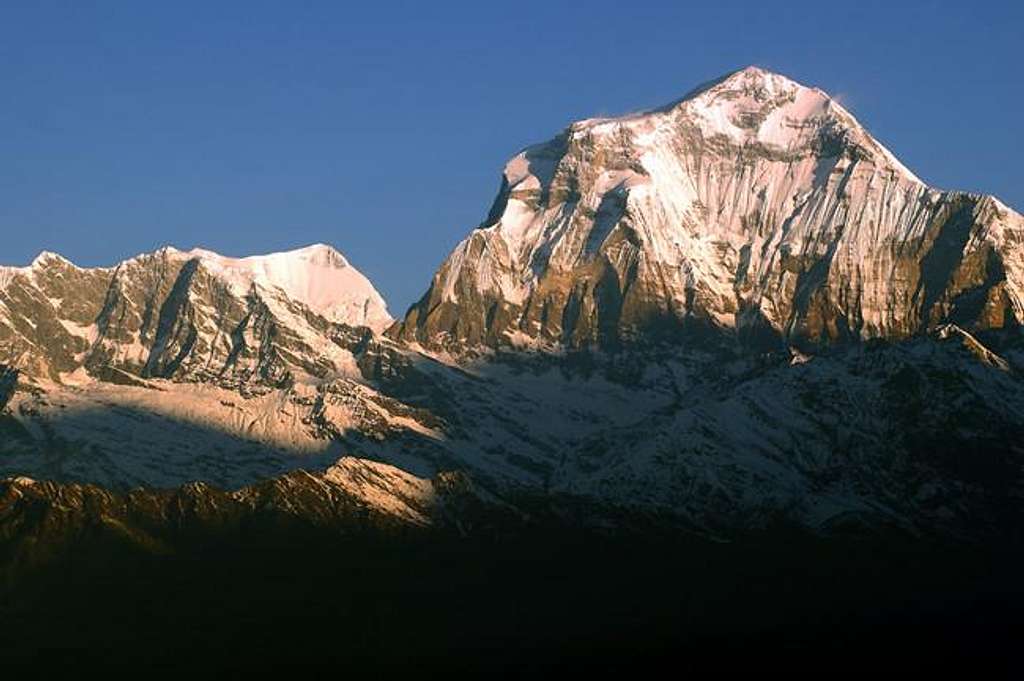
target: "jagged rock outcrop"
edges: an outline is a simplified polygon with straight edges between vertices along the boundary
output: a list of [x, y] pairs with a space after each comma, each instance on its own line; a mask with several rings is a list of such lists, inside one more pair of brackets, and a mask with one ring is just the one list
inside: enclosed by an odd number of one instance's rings
[[444, 262], [425, 295], [390, 332], [394, 337], [430, 348], [460, 351], [485, 346], [590, 347], [705, 330], [740, 340], [813, 347], [873, 338], [902, 339], [951, 322], [970, 330], [1016, 327], [1024, 316], [1024, 218], [992, 197], [929, 188], [894, 158], [834, 98], [752, 66], [700, 88], [667, 107], [645, 113], [576, 122], [551, 141], [525, 149], [506, 164], [500, 192], [487, 219]]

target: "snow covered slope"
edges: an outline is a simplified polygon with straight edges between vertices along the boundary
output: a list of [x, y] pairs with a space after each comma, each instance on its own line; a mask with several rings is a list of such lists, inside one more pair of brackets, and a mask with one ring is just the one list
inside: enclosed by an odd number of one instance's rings
[[908, 337], [951, 321], [971, 330], [1017, 325], [1024, 317], [1024, 218], [992, 197], [933, 189], [922, 183], [830, 96], [781, 76], [751, 66], [697, 90], [672, 105], [642, 114], [576, 122], [551, 141], [525, 149], [506, 164], [500, 193], [487, 220], [458, 246], [440, 268], [424, 298], [411, 308], [393, 336], [430, 348], [458, 350], [482, 346], [525, 345], [546, 347], [602, 345], [701, 330], [780, 345], [782, 341], [808, 347], [859, 339]]
[[290, 252], [243, 258], [228, 258], [204, 249], [195, 249], [181, 255], [189, 259], [196, 258], [211, 272], [229, 283], [236, 295], [244, 296], [255, 286], [265, 289], [280, 289], [293, 301], [304, 304], [312, 311], [331, 321], [357, 326], [366, 326], [378, 332], [393, 321], [387, 311], [385, 302], [366, 277], [348, 263], [341, 253], [327, 245], [317, 244]]
[[458, 470], [495, 498], [525, 509], [572, 500], [587, 509], [586, 522], [648, 513], [717, 534], [787, 523], [822, 531], [881, 526], [973, 536], [1005, 528], [1019, 519], [1024, 493], [1024, 381], [1019, 380], [1020, 356], [1011, 364], [945, 327], [938, 336], [892, 345], [857, 346], [792, 364], [785, 360], [679, 352], [648, 358], [535, 360], [509, 358], [458, 368], [382, 344], [358, 356], [363, 375], [278, 388], [256, 382], [233, 386], [198, 380], [135, 379], [134, 385], [104, 381], [62, 386], [21, 377], [13, 392], [0, 388], [0, 476], [98, 483], [120, 491], [138, 486], [172, 487], [197, 479], [232, 490], [301, 469], [322, 472], [343, 456], [386, 463], [422, 480]]

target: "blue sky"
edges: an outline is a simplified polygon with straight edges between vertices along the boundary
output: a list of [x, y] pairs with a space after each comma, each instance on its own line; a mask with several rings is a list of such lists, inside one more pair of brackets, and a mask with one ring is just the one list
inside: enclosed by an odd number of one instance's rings
[[42, 249], [58, 251], [82, 265], [106, 264], [162, 245], [203, 246], [234, 256], [327, 242], [336, 246], [378, 286], [397, 315], [424, 291], [435, 268], [451, 248], [487, 214], [506, 158], [528, 144], [549, 138], [574, 119], [620, 113], [666, 103], [702, 82], [753, 63], [837, 94], [867, 128], [923, 179], [940, 187], [992, 192], [1017, 209], [1024, 209], [1024, 2], [603, 2], [292, 2], [35, 2], [0, 3], [0, 264], [24, 264]]

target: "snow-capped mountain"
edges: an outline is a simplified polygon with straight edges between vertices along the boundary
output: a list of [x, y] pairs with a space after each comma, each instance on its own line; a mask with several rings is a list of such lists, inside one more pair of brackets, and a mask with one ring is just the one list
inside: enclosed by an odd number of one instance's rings
[[904, 338], [952, 321], [971, 330], [1017, 325], [1024, 317], [1024, 218], [992, 197], [933, 189], [919, 180], [826, 93], [752, 66], [701, 87], [667, 107], [635, 115], [578, 121], [550, 141], [525, 149], [506, 164], [501, 189], [487, 220], [458, 245], [438, 271], [428, 292], [394, 331], [394, 336], [430, 348], [457, 349], [482, 345], [587, 346], [701, 329], [810, 347], [857, 339]]
[[43, 254], [29, 267], [0, 269], [0, 474], [95, 483], [122, 490], [139, 485], [169, 487], [199, 480], [235, 490], [301, 469], [323, 470], [302, 483], [313, 490], [336, 489], [329, 476], [372, 476], [377, 509], [397, 508], [413, 487], [428, 498], [438, 477], [455, 470], [473, 480], [478, 497], [496, 506], [582, 508], [588, 523], [651, 514], [704, 532], [721, 533], [786, 523], [822, 531], [868, 525], [965, 535], [1015, 525], [1024, 506], [1024, 382], [1020, 381], [1024, 218], [991, 197], [930, 189], [905, 168], [832, 98], [778, 75], [749, 67], [647, 114], [577, 122], [552, 141], [528, 148], [509, 162], [492, 214], [444, 262], [423, 299], [393, 324], [373, 286], [329, 246], [243, 259], [168, 248], [104, 269], [80, 269], [56, 255]]
[[322, 344], [329, 327], [336, 324], [380, 330], [392, 322], [383, 300], [367, 279], [330, 246], [316, 245], [290, 252], [234, 260], [200, 248], [186, 253], [170, 247], [132, 258], [110, 268], [82, 269], [56, 254], [43, 252], [28, 268], [4, 268], [0, 281], [0, 357], [11, 366], [64, 384], [103, 372], [116, 371], [146, 377], [166, 377], [197, 374], [246, 380], [256, 373], [264, 378], [281, 377], [292, 368], [316, 376], [352, 369], [347, 355], [327, 352], [311, 360], [310, 346]]

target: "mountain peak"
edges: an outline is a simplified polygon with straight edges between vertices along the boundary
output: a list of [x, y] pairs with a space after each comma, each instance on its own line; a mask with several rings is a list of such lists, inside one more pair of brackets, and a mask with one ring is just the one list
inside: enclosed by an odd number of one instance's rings
[[808, 87], [784, 76], [766, 71], [757, 67], [748, 67], [731, 74], [684, 99], [675, 107], [678, 112], [692, 116], [707, 133], [724, 135], [730, 139], [742, 143], [757, 142], [774, 146], [789, 146], [799, 142], [809, 133], [816, 133], [823, 125], [836, 124], [845, 128], [860, 129], [860, 125], [830, 97], [820, 89]]
[[294, 256], [305, 259], [312, 263], [327, 265], [339, 268], [349, 267], [349, 263], [342, 253], [329, 244], [317, 243], [283, 254]]
[[380, 332], [393, 321], [383, 298], [368, 279], [348, 262], [342, 253], [329, 244], [317, 243], [293, 250], [246, 257], [230, 257], [199, 247], [184, 251], [170, 245], [123, 260], [117, 267], [81, 268], [57, 253], [43, 251], [26, 267], [0, 267], [0, 289], [6, 288], [16, 276], [42, 276], [55, 267], [58, 271], [70, 267], [84, 273], [108, 273], [113, 276], [130, 277], [136, 272], [152, 267], [154, 260], [175, 263], [196, 260], [209, 272], [225, 282], [237, 296], [245, 297], [254, 285], [267, 291], [280, 291], [290, 298], [329, 320], [355, 326], [367, 326]]
[[258, 264], [257, 263], [273, 261], [281, 263], [288, 261], [296, 263], [306, 263], [313, 266], [320, 266], [340, 268], [350, 267], [349, 263], [342, 253], [332, 246], [322, 243], [318, 243], [307, 246], [290, 250], [257, 255], [238, 257], [230, 257], [202, 247], [196, 247], [186, 252], [179, 251], [171, 247], [162, 250], [192, 258], [221, 262]]
[[44, 250], [40, 252], [32, 262], [30, 266], [32, 268], [37, 268], [45, 265], [51, 262], [55, 262], [64, 265], [74, 266], [73, 263], [59, 254], [54, 252]]
[[776, 153], [808, 152], [840, 142], [857, 147], [863, 155], [871, 157], [879, 168], [893, 171], [916, 183], [924, 184], [860, 124], [854, 116], [824, 90], [802, 84], [784, 75], [751, 65], [700, 85], [679, 99], [663, 107], [618, 117], [585, 119], [572, 124], [568, 134], [618, 134], [625, 128], [639, 146], [663, 141], [663, 131], [682, 125], [697, 131], [704, 140], [726, 143], [732, 147], [767, 150]]
[[762, 75], [781, 75], [753, 64], [752, 64], [735, 71], [732, 75], [743, 73], [745, 74]]
[[281, 289], [292, 299], [305, 304], [312, 310], [330, 319], [356, 325], [365, 325], [380, 331], [392, 321], [384, 300], [369, 280], [351, 265], [340, 251], [327, 244], [318, 243], [294, 250], [239, 258], [227, 257], [203, 248], [195, 248], [180, 255], [199, 260], [205, 268], [228, 282], [242, 296], [254, 285], [267, 289]]
[[208, 259], [238, 262], [253, 262], [271, 260], [283, 261], [287, 260], [311, 262], [315, 264], [328, 264], [339, 267], [349, 267], [348, 262], [339, 250], [327, 244], [310, 244], [310, 245], [288, 251], [276, 251], [259, 255], [250, 255], [237, 257], [224, 255], [202, 247], [197, 247], [187, 251], [182, 251], [169, 247], [160, 250], [193, 258]]
[[[425, 296], [394, 332], [428, 347], [456, 348], [508, 343], [565, 346], [614, 343], [662, 331], [676, 335], [686, 329], [708, 328], [737, 337], [754, 328], [796, 345], [910, 335], [951, 314], [963, 281], [988, 281], [962, 248], [940, 257], [962, 260], [963, 274], [925, 282], [928, 266], [906, 258], [945, 234], [963, 244], [969, 228], [988, 237], [969, 240], [972, 248], [998, 253], [1008, 293], [986, 292], [993, 302], [992, 320], [1017, 318], [1024, 293], [1024, 270], [1013, 247], [1019, 216], [979, 197], [931, 189], [910, 172], [826, 92], [756, 66], [749, 66], [698, 87], [669, 106], [624, 116], [582, 120], [547, 142], [529, 147], [506, 163], [502, 188], [485, 222], [454, 250]], [[965, 309], [978, 325], [991, 322]]]
[[753, 85], [757, 85], [779, 89], [808, 88], [785, 75], [756, 65], [749, 65], [725, 75], [711, 84], [729, 84], [734, 87], [739, 86], [747, 87]]

